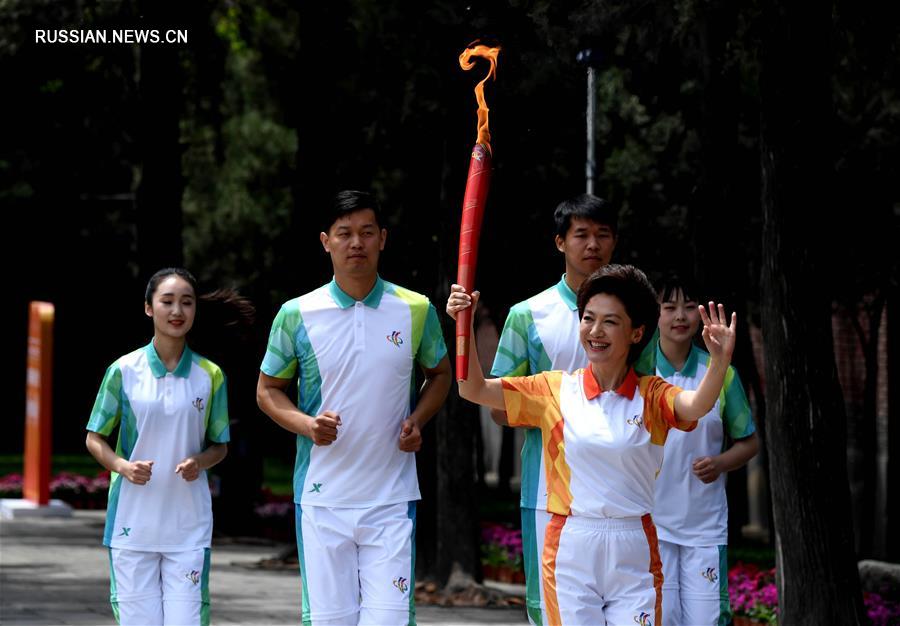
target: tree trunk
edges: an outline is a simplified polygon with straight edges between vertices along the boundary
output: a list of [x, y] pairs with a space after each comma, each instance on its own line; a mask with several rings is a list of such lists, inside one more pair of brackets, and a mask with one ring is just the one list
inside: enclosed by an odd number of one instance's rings
[[[434, 562], [429, 569], [438, 580], [446, 582], [453, 571], [476, 579], [478, 570], [478, 542], [477, 503], [475, 493], [475, 454], [476, 430], [480, 428], [478, 406], [460, 399], [455, 381], [455, 325], [446, 315], [442, 315], [444, 336], [447, 340], [449, 356], [453, 370], [454, 383], [436, 423], [437, 451], [436, 479], [437, 495]], [[457, 144], [445, 144], [440, 195], [440, 206], [444, 217], [441, 221], [439, 275], [446, 278], [436, 291], [436, 307], [441, 310], [449, 293], [449, 283], [455, 281], [459, 217], [458, 202], [461, 197], [462, 186], [457, 192], [451, 185], [464, 181], [464, 157], [457, 166], [451, 147]]]
[[438, 580], [446, 581], [455, 568], [475, 579], [477, 572], [477, 547], [478, 543], [474, 481], [474, 454], [475, 428], [479, 425], [477, 406], [460, 399], [455, 388], [452, 389], [436, 425], [437, 441], [437, 510], [435, 563], [432, 569]]
[[[738, 138], [738, 108], [733, 104], [739, 100], [738, 75], [730, 47], [736, 39], [738, 6], [725, 0], [697, 5], [697, 28], [702, 80], [701, 120], [699, 126], [702, 164], [697, 190], [691, 203], [691, 227], [694, 242], [703, 242], [695, 248], [694, 274], [703, 292], [694, 296], [723, 302], [729, 311], [736, 311], [741, 322], [747, 319], [748, 288], [753, 288], [752, 282], [743, 279], [750, 265], [747, 253], [743, 247], [733, 245], [733, 238], [720, 236], [722, 232], [745, 233], [749, 230], [749, 199], [739, 191], [736, 163], [740, 157]], [[727, 488], [729, 508], [728, 530], [730, 544], [739, 541], [741, 528], [749, 521], [747, 474], [745, 467], [729, 473]], [[740, 335], [733, 365], [737, 369], [745, 387], [757, 377], [748, 324], [739, 326]]]
[[[895, 278], [889, 287], [886, 305], [887, 309], [887, 342], [888, 362], [886, 375], [888, 394], [887, 459], [887, 466], [885, 474], [887, 478], [885, 529], [900, 529], [900, 286]], [[890, 530], [886, 534], [886, 560], [893, 562], [900, 562], [900, 533]]]
[[[848, 430], [852, 434], [857, 451], [855, 468], [850, 468], [852, 477], [854, 469], [859, 492], [854, 502], [855, 508], [853, 513], [856, 551], [859, 559], [884, 558], [883, 554], [876, 554], [875, 546], [882, 544], [877, 538], [878, 527], [876, 523], [877, 509], [878, 471], [877, 467], [878, 449], [877, 416], [878, 349], [884, 301], [883, 295], [879, 294], [862, 306], [848, 305], [846, 311], [858, 339], [864, 362], [864, 376], [862, 402]], [[864, 328], [861, 316], [867, 324]]]
[[765, 6], [761, 74], [761, 159], [763, 219], [762, 316], [766, 358], [767, 447], [769, 453], [780, 605], [780, 624], [859, 624], [865, 621], [853, 544], [846, 462], [846, 417], [835, 368], [825, 264], [818, 237], [810, 237], [809, 226], [814, 219], [821, 219], [830, 201], [831, 157], [821, 144], [831, 127], [830, 56], [831, 7], [827, 4], [813, 9], [770, 0]]
[[[140, 98], [139, 117], [137, 127], [140, 170], [136, 194], [137, 224], [137, 242], [140, 279], [145, 280], [159, 268], [183, 265], [182, 224], [182, 212], [181, 207], [183, 188], [181, 169], [180, 123], [183, 97], [183, 81], [179, 46], [146, 44], [138, 48], [139, 62], [138, 82]], [[165, 28], [178, 23], [178, 16], [164, 5], [144, 2], [139, 5], [145, 22]]]

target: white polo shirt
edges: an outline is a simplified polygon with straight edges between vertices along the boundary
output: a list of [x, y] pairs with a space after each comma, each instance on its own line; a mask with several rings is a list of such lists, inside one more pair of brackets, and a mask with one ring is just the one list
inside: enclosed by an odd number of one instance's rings
[[549, 490], [547, 508], [551, 513], [599, 518], [640, 517], [653, 509], [654, 483], [663, 461], [663, 447], [670, 429], [692, 430], [697, 422], [677, 421], [674, 411], [674, 398], [682, 390], [655, 376], [637, 377], [632, 368], [618, 389], [606, 391], [600, 390], [590, 368], [569, 373], [554, 371], [527, 377], [508, 377], [502, 379], [504, 401], [510, 425], [540, 428]]
[[[713, 409], [699, 420], [696, 431], [688, 436], [678, 432], [671, 433], [665, 444], [665, 455], [662, 468], [656, 484], [653, 517], [661, 540], [688, 546], [711, 546], [727, 544], [728, 528], [728, 507], [726, 495], [726, 473], [721, 474], [713, 483], [704, 483], [692, 473], [692, 463], [696, 458], [719, 455], [725, 449], [725, 432], [733, 441], [753, 435], [755, 428], [749, 404], [736, 370], [729, 366], [723, 387]], [[677, 371], [666, 358], [656, 341], [641, 359], [643, 367], [655, 366], [655, 373], [667, 381], [684, 389], [696, 390], [709, 366], [710, 354], [693, 345], [681, 371]], [[652, 362], [647, 362], [647, 356], [655, 358]]]
[[[572, 372], [586, 365], [588, 361], [578, 335], [579, 323], [576, 293], [566, 284], [564, 275], [557, 284], [511, 308], [503, 328], [491, 373], [495, 377], [532, 375], [545, 371], [556, 370]], [[522, 453], [520, 507], [545, 510], [547, 506], [547, 489], [540, 429], [526, 429]]]
[[86, 429], [108, 437], [118, 425], [119, 429], [116, 453], [129, 461], [146, 460], [154, 462], [150, 481], [144, 485], [136, 485], [114, 472], [111, 476], [103, 545], [137, 551], [171, 552], [210, 547], [212, 528], [211, 498], [206, 471], [202, 471], [196, 480], [188, 482], [175, 472], [175, 467], [186, 458], [204, 451], [207, 442], [224, 443], [229, 441], [229, 425], [224, 374], [218, 366], [185, 347], [178, 365], [172, 373], [167, 371], [152, 343], [119, 358], [106, 371]]
[[416, 401], [415, 364], [434, 369], [447, 353], [436, 311], [426, 297], [378, 278], [371, 292], [359, 302], [341, 290], [335, 281], [284, 304], [274, 320], [261, 370], [265, 375], [285, 379], [298, 375], [298, 409], [313, 417], [329, 409], [341, 417], [337, 440], [327, 446], [315, 446], [309, 438], [298, 435], [294, 480], [294, 502], [306, 505], [358, 508], [412, 501], [420, 499], [414, 454], [401, 451], [398, 446], [402, 421], [408, 417]]

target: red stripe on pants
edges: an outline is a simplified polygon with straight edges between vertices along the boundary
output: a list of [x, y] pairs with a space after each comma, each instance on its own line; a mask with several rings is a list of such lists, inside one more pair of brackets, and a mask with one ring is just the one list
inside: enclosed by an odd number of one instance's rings
[[542, 559], [544, 590], [544, 597], [549, 626], [562, 626], [560, 615], [556, 584], [556, 561], [562, 530], [568, 517], [554, 513], [546, 528]]
[[654, 622], [655, 626], [662, 626], [662, 595], [663, 575], [656, 528], [649, 513], [641, 517], [644, 532], [648, 542], [648, 546], [650, 553], [650, 558], [649, 571], [653, 575], [655, 594], [655, 618]]

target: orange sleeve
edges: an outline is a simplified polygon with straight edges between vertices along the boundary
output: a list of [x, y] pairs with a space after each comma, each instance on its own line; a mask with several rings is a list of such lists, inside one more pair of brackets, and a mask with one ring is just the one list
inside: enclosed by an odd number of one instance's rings
[[505, 377], [501, 378], [504, 402], [506, 409], [509, 426], [532, 427], [541, 427], [546, 420], [552, 415], [559, 415], [559, 392], [562, 372], [542, 372], [533, 376], [517, 377]]
[[664, 445], [669, 428], [675, 428], [686, 432], [693, 430], [696, 426], [696, 421], [686, 421], [678, 420], [675, 413], [674, 404], [675, 397], [684, 390], [669, 383], [657, 376], [644, 376], [639, 378], [639, 385], [640, 393], [644, 401], [644, 424], [651, 435], [651, 442], [660, 445]]

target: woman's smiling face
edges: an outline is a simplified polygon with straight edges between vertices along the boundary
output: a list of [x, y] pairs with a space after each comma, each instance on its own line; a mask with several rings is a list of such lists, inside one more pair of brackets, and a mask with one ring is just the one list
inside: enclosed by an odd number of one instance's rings
[[659, 332], [662, 338], [677, 344], [682, 344], [691, 341], [699, 329], [701, 321], [697, 301], [690, 299], [685, 299], [682, 289], [676, 289], [670, 294], [669, 299], [660, 302]]
[[157, 335], [175, 338], [183, 338], [193, 325], [196, 311], [196, 299], [193, 287], [183, 278], [177, 275], [170, 275], [161, 281], [152, 295], [152, 304], [145, 304], [145, 313], [153, 319], [154, 328]]
[[590, 298], [584, 309], [579, 328], [580, 340], [591, 364], [607, 366], [617, 366], [626, 364], [631, 346], [640, 341], [644, 330], [643, 326], [634, 328], [622, 302], [618, 297], [604, 293], [599, 293]]

